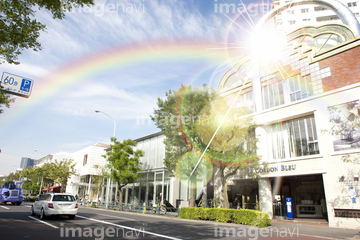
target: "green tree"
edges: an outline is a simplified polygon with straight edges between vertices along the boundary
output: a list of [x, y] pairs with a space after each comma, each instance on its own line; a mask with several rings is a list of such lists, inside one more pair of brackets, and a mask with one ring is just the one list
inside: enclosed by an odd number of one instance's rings
[[[75, 165], [77, 165], [72, 162], [75, 160], [58, 161], [56, 160], [45, 164], [40, 167], [29, 168], [29, 175], [28, 180], [30, 179], [32, 183], [37, 183], [39, 189], [42, 183], [42, 188], [50, 187], [56, 183], [58, 183], [62, 187], [61, 192], [65, 191], [64, 187], [65, 188], [68, 180], [71, 176], [76, 174]], [[30, 172], [33, 170], [35, 172]]]
[[[109, 170], [109, 175], [111, 179], [117, 183], [119, 198], [119, 202], [122, 207], [122, 188], [129, 184], [136, 182], [139, 176], [142, 169], [141, 166], [140, 157], [144, 157], [144, 153], [142, 150], [138, 150], [134, 151], [134, 147], [136, 147], [136, 142], [129, 139], [122, 142], [117, 141], [116, 137], [112, 137], [110, 141], [114, 144], [109, 145], [111, 149], [102, 157], [107, 158], [108, 163], [107, 167]], [[120, 211], [122, 208], [120, 207]]]
[[39, 191], [41, 178], [40, 177], [40, 168], [35, 166], [36, 167], [30, 167], [25, 169], [21, 172], [22, 176], [27, 178], [27, 180], [23, 182], [23, 189], [28, 190], [29, 190], [33, 193], [38, 193]]
[[44, 31], [47, 26], [37, 20], [35, 15], [36, 9], [46, 9], [50, 11], [54, 19], [63, 19], [65, 16], [64, 12], [69, 11], [73, 8], [94, 5], [93, 0], [0, 0], [0, 57], [9, 63], [17, 63], [16, 61], [18, 57], [24, 49], [31, 49], [35, 51], [41, 50], [41, 45], [37, 38], [40, 36], [40, 31]]
[[57, 182], [58, 183], [59, 183], [62, 188], [61, 191], [65, 193], [65, 188], [68, 180], [71, 176], [76, 174], [75, 165], [77, 164], [73, 164], [74, 160], [70, 159], [70, 160], [63, 161], [59, 161], [59, 162], [56, 160], [50, 163], [51, 165], [50, 172], [51, 170], [52, 176], [52, 180]]
[[97, 171], [96, 174], [92, 175], [92, 179], [94, 186], [94, 192], [98, 193], [97, 194], [97, 199], [99, 199], [100, 194], [101, 196], [101, 191], [103, 187], [105, 177], [107, 177], [106, 170], [105, 172], [105, 167], [103, 166], [98, 165], [94, 165], [94, 167], [96, 170]]
[[15, 98], [11, 97], [12, 96], [8, 94], [2, 89], [4, 88], [0, 86], [0, 114], [4, 112], [3, 111], [2, 107], [4, 106], [8, 108], [10, 107], [10, 103], [14, 102], [15, 100]]
[[18, 180], [16, 181], [20, 180], [20, 176], [21, 176], [20, 172], [13, 172], [9, 174], [6, 179], [6, 183], [8, 181]]
[[[31, 49], [35, 51], [41, 50], [41, 45], [38, 39], [40, 32], [46, 30], [46, 25], [38, 21], [35, 16], [36, 8], [40, 9], [44, 8], [50, 11], [54, 19], [64, 19], [65, 15], [64, 12], [69, 11], [74, 8], [93, 5], [93, 0], [0, 0], [0, 63], [7, 62], [11, 64], [19, 64], [17, 60], [22, 51], [26, 49]], [[9, 108], [10, 104], [16, 100], [13, 98], [2, 89], [0, 89], [0, 106], [4, 105]], [[0, 114], [4, 111], [0, 108]]]
[[[245, 107], [238, 107], [230, 109], [231, 104], [228, 99], [222, 97], [218, 97], [205, 106], [202, 111], [197, 122], [195, 132], [201, 140], [199, 144], [196, 143], [198, 149], [204, 152], [207, 146], [209, 146], [206, 152], [207, 157], [211, 158], [215, 167], [214, 180], [215, 178], [215, 190], [223, 208], [229, 208], [226, 183], [228, 179], [241, 171], [243, 172], [249, 167], [253, 167], [259, 164], [260, 158], [256, 153], [256, 145], [257, 139], [255, 135], [256, 124], [249, 115], [249, 109]], [[257, 174], [252, 174], [251, 177], [256, 178]]]
[[[170, 90], [165, 93], [166, 99], [158, 98], [157, 104], [158, 108], [154, 110], [154, 114], [150, 117], [157, 127], [162, 131], [165, 136], [164, 145], [165, 143], [165, 153], [164, 164], [168, 169], [170, 173], [175, 174], [178, 163], [187, 153], [194, 153], [186, 156], [187, 168], [183, 167], [181, 173], [185, 176], [190, 177], [191, 170], [196, 166], [195, 156], [198, 156], [198, 151], [194, 145], [200, 141], [199, 137], [197, 136], [195, 126], [202, 109], [208, 104], [215, 95], [215, 91], [205, 85], [201, 88], [193, 88], [189, 86], [186, 87], [182, 85], [178, 90], [174, 92]], [[196, 189], [196, 177], [202, 175], [195, 172], [190, 179], [190, 207], [195, 207]], [[200, 169], [209, 169], [206, 165]]]

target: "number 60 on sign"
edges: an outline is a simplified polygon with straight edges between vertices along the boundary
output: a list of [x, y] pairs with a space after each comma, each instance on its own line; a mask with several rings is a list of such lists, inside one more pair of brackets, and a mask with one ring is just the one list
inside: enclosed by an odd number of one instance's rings
[[34, 81], [23, 77], [8, 73], [4, 72], [1, 79], [1, 85], [6, 92], [10, 93], [24, 97], [28, 97], [30, 96]]

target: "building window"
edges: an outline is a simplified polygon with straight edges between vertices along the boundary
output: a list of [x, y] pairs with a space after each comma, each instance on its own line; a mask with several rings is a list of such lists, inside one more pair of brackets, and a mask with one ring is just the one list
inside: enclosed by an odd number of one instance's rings
[[284, 99], [283, 82], [281, 81], [262, 87], [262, 100], [263, 108], [266, 109], [278, 106], [284, 104]]
[[348, 7], [356, 7], [357, 6], [357, 2], [351, 2], [347, 3]]
[[312, 83], [310, 77], [302, 77], [298, 74], [297, 76], [291, 77], [285, 80], [270, 84], [262, 87], [262, 99], [263, 109], [266, 109], [278, 106], [283, 104], [288, 103], [306, 98], [313, 95], [313, 90]]
[[290, 25], [294, 25], [296, 21], [294, 20], [293, 20], [289, 21], [289, 23]]
[[333, 143], [334, 151], [340, 151], [358, 149], [360, 148], [360, 130], [358, 122], [360, 118], [360, 105], [358, 100], [346, 103], [335, 106], [329, 107], [331, 127], [330, 133], [332, 134], [333, 138]]
[[245, 108], [250, 112], [248, 113], [253, 113], [255, 111], [253, 103], [252, 94], [252, 92], [248, 92], [239, 96], [239, 98], [236, 103], [236, 106], [239, 107]]
[[303, 21], [311, 21], [311, 19], [309, 18], [305, 18], [307, 19], [303, 19]]
[[85, 154], [84, 157], [83, 162], [83, 166], [85, 166], [87, 164], [88, 154]]
[[270, 151], [274, 160], [277, 159], [293, 158], [296, 157], [310, 155], [319, 154], [318, 141], [317, 132], [315, 124], [314, 115], [309, 116], [283, 122], [270, 125], [270, 130], [268, 136], [271, 148]]
[[329, 10], [327, 8], [323, 7], [315, 7], [314, 10], [317, 11], [322, 11]]
[[301, 9], [301, 13], [308, 13], [309, 12], [309, 8], [304, 8], [306, 9]]
[[299, 75], [298, 75], [285, 80], [287, 84], [289, 91], [290, 100], [291, 102], [306, 98], [309, 96], [313, 95], [312, 85], [311, 82], [310, 78], [306, 77], [303, 78]]

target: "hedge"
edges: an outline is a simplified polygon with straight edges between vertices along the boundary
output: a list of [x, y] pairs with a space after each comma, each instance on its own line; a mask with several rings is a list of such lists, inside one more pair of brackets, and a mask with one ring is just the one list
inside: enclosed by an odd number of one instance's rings
[[239, 224], [249, 225], [261, 227], [267, 227], [271, 221], [268, 213], [257, 210], [243, 209], [232, 209], [216, 208], [186, 207], [182, 207], [180, 211], [179, 217], [186, 219], [207, 220], [219, 222], [233, 222]]

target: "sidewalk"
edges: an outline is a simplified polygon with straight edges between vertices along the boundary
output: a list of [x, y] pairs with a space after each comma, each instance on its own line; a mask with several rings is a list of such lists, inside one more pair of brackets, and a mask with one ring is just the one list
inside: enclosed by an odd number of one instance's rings
[[[283, 220], [273, 219], [271, 223], [267, 228], [274, 233], [276, 233], [272, 235], [278, 237], [264, 238], [262, 239], [290, 240], [294, 240], [317, 239], [321, 240], [332, 239], [347, 239], [345, 240], [354, 239], [360, 239], [360, 228], [359, 230], [329, 227], [326, 221], [320, 220], [309, 219], [305, 219]], [[167, 214], [163, 215], [153, 214], [147, 214], [145, 215], [151, 215], [155, 217], [166, 218], [177, 218], [178, 220], [185, 221], [198, 222], [200, 221], [204, 224], [208, 224], [212, 225], [215, 223], [211, 221], [206, 221], [185, 219], [178, 218], [177, 216]], [[241, 228], [241, 227], [248, 228], [254, 226], [243, 225], [231, 223], [216, 223], [220, 226], [233, 227], [235, 226]], [[98, 208], [92, 208], [97, 210], [106, 211], [116, 212], [120, 213], [120, 211], [116, 211], [108, 209]], [[143, 214], [136, 212], [126, 211], [122, 213], [130, 214], [134, 214], [138, 215]], [[284, 232], [290, 233], [286, 236], [288, 237], [284, 236]], [[90, 207], [81, 206], [79, 207], [86, 208]]]

